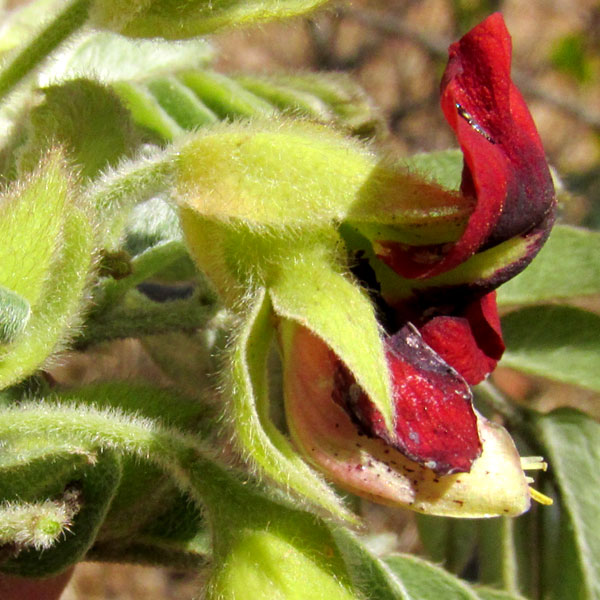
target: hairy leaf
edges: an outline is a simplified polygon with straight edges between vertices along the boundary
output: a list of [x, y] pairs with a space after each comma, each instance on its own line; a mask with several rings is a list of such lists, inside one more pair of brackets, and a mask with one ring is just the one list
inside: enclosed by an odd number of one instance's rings
[[600, 510], [597, 498], [597, 491], [600, 487], [600, 478], [597, 466], [600, 459], [600, 425], [585, 414], [571, 409], [558, 409], [546, 415], [537, 417], [534, 422], [539, 436], [545, 447], [560, 494], [562, 504], [569, 518], [573, 534], [574, 547], [581, 572], [583, 588], [582, 596], [589, 600], [598, 600], [600, 596], [600, 564], [597, 559], [600, 554], [600, 532], [597, 525], [600, 520]]
[[591, 295], [600, 293], [600, 233], [564, 225], [556, 225], [547, 242], [533, 262], [520, 274], [500, 287], [498, 291], [498, 303], [506, 305], [525, 305]]
[[507, 349], [502, 360], [503, 365], [535, 375], [540, 375], [558, 381], [574, 384], [594, 390], [600, 391], [600, 373], [597, 367], [600, 362], [600, 317], [592, 313], [571, 307], [561, 306], [541, 306], [526, 308], [509, 314], [502, 319], [502, 328]]

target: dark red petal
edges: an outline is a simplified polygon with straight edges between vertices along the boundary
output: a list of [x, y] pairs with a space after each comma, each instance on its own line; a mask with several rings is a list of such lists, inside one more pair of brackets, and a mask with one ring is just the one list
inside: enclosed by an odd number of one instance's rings
[[510, 79], [511, 40], [501, 15], [496, 12], [449, 48], [449, 62], [442, 81], [441, 105], [446, 118], [455, 133], [464, 155], [464, 166], [461, 192], [476, 199], [476, 206], [462, 235], [456, 243], [437, 247], [407, 247], [379, 240], [379, 244], [387, 250], [381, 259], [403, 276], [413, 278], [430, 277], [454, 268], [482, 248], [490, 247], [513, 237], [526, 234], [542, 224], [551, 227], [551, 219], [546, 219], [554, 205], [554, 189], [541, 142], [530, 114], [519, 91]]
[[469, 387], [462, 377], [445, 363], [424, 341], [414, 327], [407, 325], [387, 340], [387, 359], [392, 381], [394, 400], [394, 433], [387, 430], [381, 414], [362, 390], [355, 384], [346, 370], [341, 366], [342, 372], [337, 380], [337, 399], [358, 422], [367, 434], [381, 438], [409, 458], [441, 474], [470, 471], [472, 463], [481, 454], [481, 445], [477, 428], [477, 419], [472, 406], [472, 395]]
[[461, 316], [441, 316], [433, 318], [420, 328], [420, 332], [425, 342], [447, 363], [451, 366], [471, 385], [477, 384], [493, 371], [505, 348], [502, 337], [494, 291], [470, 303]]

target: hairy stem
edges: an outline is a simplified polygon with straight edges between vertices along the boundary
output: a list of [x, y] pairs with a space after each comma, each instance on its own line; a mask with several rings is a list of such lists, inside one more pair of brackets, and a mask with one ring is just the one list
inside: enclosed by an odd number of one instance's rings
[[133, 337], [140, 337], [176, 331], [191, 331], [204, 327], [214, 314], [217, 308], [217, 304], [203, 304], [196, 295], [189, 299], [159, 303], [149, 300], [139, 292], [133, 290], [128, 296], [126, 305], [102, 313], [96, 317], [92, 316], [87, 322], [80, 336], [74, 340], [73, 347], [79, 351], [95, 344], [111, 340]]
[[213, 458], [213, 453], [191, 436], [166, 428], [151, 420], [135, 418], [112, 412], [95, 410], [75, 405], [53, 405], [32, 403], [3, 411], [0, 415], [0, 439], [9, 439], [21, 435], [45, 438], [48, 452], [81, 454], [83, 448], [102, 452], [112, 450], [122, 454], [130, 454], [151, 462], [171, 477], [176, 485], [200, 504], [218, 505], [226, 499], [235, 497], [242, 484]]
[[476, 386], [476, 391], [480, 399], [493, 410], [502, 416], [506, 423], [510, 426], [521, 430], [527, 427], [526, 420], [518, 407], [511, 402], [489, 381], [485, 381]]
[[81, 27], [87, 19], [91, 0], [71, 0], [63, 10], [8, 62], [0, 72], [0, 100], [13, 90], [15, 86], [34, 70], [39, 64], [67, 38]]

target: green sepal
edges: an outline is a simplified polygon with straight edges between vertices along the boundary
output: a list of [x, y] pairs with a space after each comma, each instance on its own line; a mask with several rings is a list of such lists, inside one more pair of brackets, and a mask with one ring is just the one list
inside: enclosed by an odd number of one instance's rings
[[[329, 245], [308, 242], [306, 248], [291, 254], [287, 262], [283, 262], [279, 270], [270, 283], [269, 292], [276, 314], [284, 319], [296, 322], [320, 337], [345, 365], [390, 426], [393, 421], [393, 403], [381, 331], [377, 321], [374, 308], [365, 292], [344, 273], [335, 252], [335, 237]], [[285, 321], [282, 325], [282, 342], [284, 354], [284, 366], [289, 361], [294, 361], [294, 352], [286, 335]]]
[[5, 349], [0, 356], [0, 388], [10, 386], [30, 374], [71, 335], [71, 328], [78, 322], [90, 273], [94, 263], [94, 233], [88, 210], [76, 196], [70, 174], [59, 153], [55, 153], [21, 186], [14, 186], [6, 192], [0, 211], [0, 237], [4, 240], [0, 254], [0, 284], [20, 295], [31, 305], [31, 317], [15, 342]]
[[259, 288], [247, 301], [249, 308], [243, 324], [237, 334], [230, 355], [230, 371], [225, 374], [225, 395], [230, 398], [228, 410], [238, 449], [267, 476], [282, 486], [309, 500], [311, 504], [326, 510], [338, 518], [356, 522], [356, 518], [345, 507], [329, 486], [301, 458], [285, 435], [278, 430], [271, 419], [267, 364], [268, 353], [274, 337], [273, 314], [269, 296], [264, 288]]
[[381, 292], [386, 301], [391, 304], [399, 303], [426, 290], [450, 288], [462, 285], [485, 288], [489, 286], [493, 288], [496, 281], [502, 281], [505, 272], [510, 272], [513, 265], [517, 265], [528, 258], [539, 237], [545, 234], [541, 232], [529, 238], [517, 237], [506, 241], [494, 247], [474, 255], [457, 267], [440, 275], [423, 279], [405, 279], [398, 275], [380, 260], [376, 258], [373, 252], [368, 253], [371, 264], [381, 285]]
[[426, 242], [432, 239], [454, 239], [459, 236], [471, 209], [471, 203], [460, 196], [425, 182], [402, 167], [381, 162], [367, 147], [331, 129], [315, 123], [279, 119], [268, 122], [237, 123], [206, 128], [184, 143], [179, 152], [176, 197], [180, 204], [207, 218], [227, 223], [234, 227], [239, 223], [258, 233], [304, 229], [314, 230], [322, 225], [335, 226], [344, 220], [360, 228], [393, 228], [398, 239]]
[[376, 159], [368, 149], [322, 125], [278, 119], [267, 123], [237, 123], [217, 126], [200, 131], [180, 148], [176, 196], [181, 205], [188, 207], [204, 217], [231, 224], [235, 227], [236, 221], [266, 233], [267, 228], [284, 231], [296, 228], [311, 228], [341, 220], [355, 201], [376, 163]]
[[184, 39], [225, 29], [299, 15], [312, 10], [325, 3], [326, 0], [215, 0], [209, 2], [202, 0], [188, 1], [183, 5], [177, 0], [94, 0], [89, 18], [96, 27], [115, 31], [127, 36], [145, 38], [162, 37], [168, 39]]

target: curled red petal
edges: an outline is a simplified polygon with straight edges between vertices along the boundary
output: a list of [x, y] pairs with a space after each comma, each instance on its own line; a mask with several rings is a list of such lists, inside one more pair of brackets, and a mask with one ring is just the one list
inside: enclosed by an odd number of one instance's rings
[[424, 340], [442, 359], [456, 370], [469, 384], [474, 385], [481, 381], [494, 370], [505, 349], [495, 297], [495, 291], [469, 303], [460, 316], [440, 316], [432, 318], [419, 329]]
[[486, 19], [449, 48], [449, 61], [442, 81], [441, 106], [447, 121], [455, 133], [464, 156], [464, 164], [461, 192], [476, 199], [476, 205], [458, 242], [441, 246], [409, 247], [379, 240], [386, 253], [380, 256], [389, 266], [405, 277], [414, 278], [431, 277], [454, 268], [476, 252], [516, 236], [524, 235], [541, 226], [550, 228], [555, 201], [553, 184], [540, 139], [523, 97], [510, 78], [511, 40], [501, 15], [497, 12]]
[[391, 377], [394, 402], [394, 431], [389, 433], [381, 414], [343, 366], [339, 368], [336, 390], [338, 402], [348, 411], [367, 434], [380, 438], [412, 460], [442, 475], [460, 472], [469, 472], [473, 461], [482, 453], [470, 388], [461, 376], [447, 364], [427, 345], [414, 327], [407, 325], [386, 341], [386, 356]]

